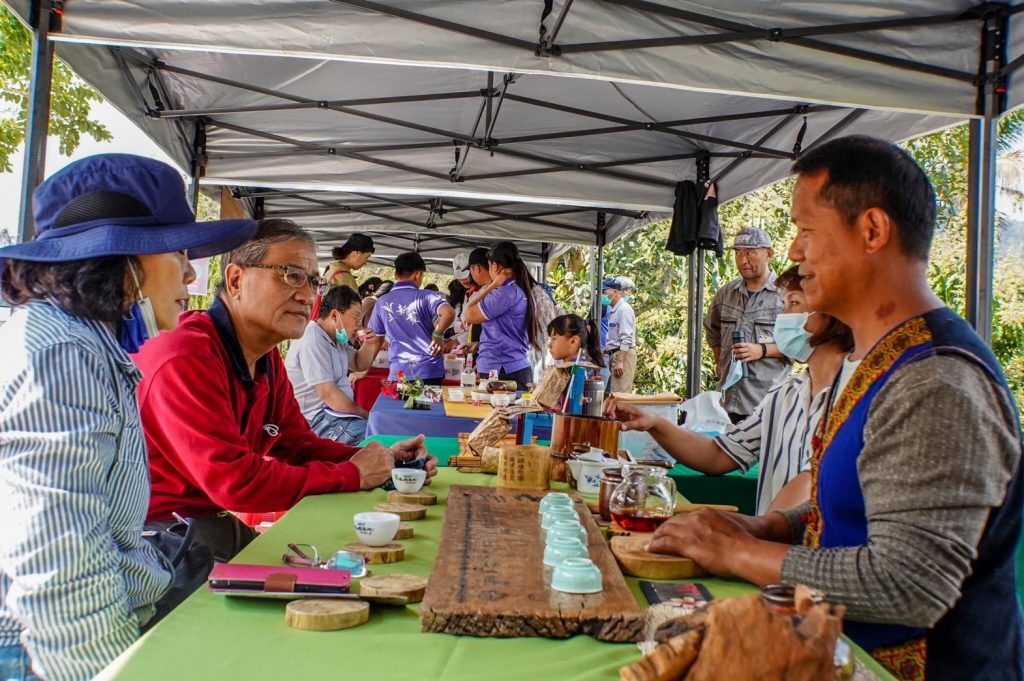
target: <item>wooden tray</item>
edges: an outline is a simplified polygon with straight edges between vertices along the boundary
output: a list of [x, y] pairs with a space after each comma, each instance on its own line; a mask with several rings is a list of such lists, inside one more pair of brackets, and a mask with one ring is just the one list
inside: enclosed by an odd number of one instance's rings
[[610, 539], [611, 550], [621, 566], [624, 573], [641, 578], [667, 580], [691, 578], [705, 575], [708, 573], [691, 559], [678, 556], [648, 553], [646, 547], [653, 535], [637, 535], [628, 536], [615, 536]]
[[587, 529], [589, 553], [603, 574], [603, 592], [579, 596], [549, 589], [551, 569], [543, 566], [544, 541], [539, 524], [538, 504], [543, 495], [534, 491], [499, 490], [472, 486], [455, 485], [450, 488], [440, 543], [425, 596], [419, 610], [422, 631], [488, 637], [534, 637], [565, 638], [582, 632], [601, 640], [624, 642], [641, 640], [643, 631], [642, 610], [626, 584], [616, 562], [584, 504], [577, 502], [583, 525]]

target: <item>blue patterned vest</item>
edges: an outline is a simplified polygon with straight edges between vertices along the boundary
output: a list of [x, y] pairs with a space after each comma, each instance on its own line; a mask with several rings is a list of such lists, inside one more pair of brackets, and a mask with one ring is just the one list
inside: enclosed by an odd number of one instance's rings
[[[1024, 679], [1024, 644], [1020, 606], [1016, 597], [1015, 550], [1021, 531], [1022, 505], [1021, 471], [1019, 462], [1002, 505], [993, 509], [978, 545], [978, 557], [972, 562], [972, 572], [962, 584], [961, 597], [931, 630], [896, 625], [847, 621], [843, 631], [901, 679], [1012, 679]], [[812, 508], [804, 543], [819, 548], [862, 546], [868, 543], [867, 518], [857, 471], [857, 459], [864, 446], [863, 433], [872, 401], [889, 379], [905, 365], [938, 354], [957, 354], [978, 365], [1012, 398], [1001, 369], [992, 353], [964, 320], [945, 307], [911, 319], [891, 331], [868, 353], [846, 387], [819, 424], [812, 457]]]

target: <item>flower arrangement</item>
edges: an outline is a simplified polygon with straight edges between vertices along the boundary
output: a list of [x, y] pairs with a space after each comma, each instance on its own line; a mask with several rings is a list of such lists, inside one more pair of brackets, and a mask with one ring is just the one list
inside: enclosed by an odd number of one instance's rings
[[382, 381], [382, 394], [391, 399], [402, 399], [406, 400], [404, 408], [413, 410], [417, 399], [425, 395], [433, 402], [438, 401], [440, 394], [425, 385], [422, 379], [412, 379], [407, 377], [403, 371], [399, 371], [395, 381]]

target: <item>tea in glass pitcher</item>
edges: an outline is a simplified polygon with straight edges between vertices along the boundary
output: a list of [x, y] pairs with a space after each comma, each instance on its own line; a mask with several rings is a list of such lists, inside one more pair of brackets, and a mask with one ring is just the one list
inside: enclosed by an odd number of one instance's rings
[[624, 529], [633, 532], [652, 532], [663, 523], [674, 515], [676, 500], [676, 486], [664, 468], [640, 465], [625, 465], [623, 469], [623, 480], [612, 492], [609, 502], [609, 509], [612, 519]]

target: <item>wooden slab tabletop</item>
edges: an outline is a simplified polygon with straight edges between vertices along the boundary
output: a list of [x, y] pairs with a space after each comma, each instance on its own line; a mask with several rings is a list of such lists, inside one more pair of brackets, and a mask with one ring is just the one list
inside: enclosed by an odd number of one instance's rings
[[489, 637], [532, 637], [565, 638], [582, 632], [604, 641], [636, 641], [642, 637], [642, 611], [626, 583], [617, 564], [585, 504], [578, 500], [576, 505], [588, 534], [588, 550], [603, 575], [603, 592], [580, 596], [550, 589], [551, 569], [543, 565], [544, 538], [540, 528], [539, 503], [544, 491], [495, 489], [454, 484], [450, 489], [440, 543], [419, 615], [422, 631]]

